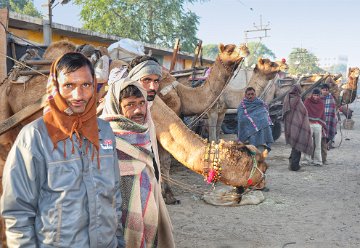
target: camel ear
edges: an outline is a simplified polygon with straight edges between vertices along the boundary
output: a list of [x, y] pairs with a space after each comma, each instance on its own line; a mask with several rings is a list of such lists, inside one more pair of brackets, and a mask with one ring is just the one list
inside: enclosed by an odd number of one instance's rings
[[268, 150], [266, 149], [262, 152], [262, 155], [265, 159], [268, 155]]
[[352, 69], [353, 68], [349, 67], [348, 72], [348, 78], [350, 76]]
[[218, 47], [218, 48], [221, 53], [223, 52], [225, 48], [224, 44], [220, 43]]
[[261, 58], [259, 58], [258, 61], [259, 64], [264, 64], [264, 60]]

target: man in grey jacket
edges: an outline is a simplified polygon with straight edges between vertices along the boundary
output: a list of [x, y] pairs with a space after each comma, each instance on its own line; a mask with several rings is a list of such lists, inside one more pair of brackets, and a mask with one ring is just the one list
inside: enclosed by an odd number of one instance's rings
[[49, 95], [48, 104], [44, 111], [44, 116], [25, 126], [18, 136], [8, 156], [4, 170], [3, 179], [3, 194], [1, 200], [1, 214], [5, 220], [8, 247], [79, 247], [84, 248], [91, 247], [124, 247], [123, 231], [120, 219], [121, 215], [121, 197], [119, 187], [119, 172], [114, 135], [108, 123], [96, 117], [96, 98], [95, 93], [96, 85], [93, 66], [84, 56], [78, 53], [68, 53], [54, 62], [51, 68], [47, 90]]

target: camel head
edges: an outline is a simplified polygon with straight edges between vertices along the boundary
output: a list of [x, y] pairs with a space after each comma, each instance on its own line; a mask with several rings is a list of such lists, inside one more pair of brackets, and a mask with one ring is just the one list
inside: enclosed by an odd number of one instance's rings
[[360, 69], [357, 67], [350, 67], [348, 71], [348, 76], [349, 80], [350, 78], [354, 79], [358, 78], [360, 73]]
[[260, 184], [264, 179], [263, 175], [264, 175], [268, 167], [264, 160], [265, 160], [264, 156], [253, 146], [246, 146], [242, 143], [231, 141], [226, 143], [224, 140], [220, 140], [219, 145], [219, 164], [221, 169], [220, 176], [219, 180], [224, 183], [236, 187], [241, 187], [246, 188]]
[[244, 58], [250, 55], [250, 53], [249, 49], [246, 44], [240, 44], [239, 48], [239, 52], [240, 56]]
[[266, 77], [267, 80], [270, 80], [274, 78], [278, 72], [282, 71], [286, 71], [288, 69], [288, 65], [287, 65], [285, 60], [279, 61], [274, 62], [268, 59], [259, 58], [257, 63], [254, 69], [254, 73], [255, 72], [262, 74]]
[[52, 60], [54, 60], [66, 53], [70, 52], [74, 52], [76, 48], [75, 44], [74, 44], [71, 42], [63, 40], [64, 41], [62, 41], [51, 43], [45, 51], [43, 55], [43, 59]]
[[236, 45], [232, 44], [225, 45], [221, 44], [219, 44], [219, 53], [217, 59], [219, 59], [224, 66], [227, 70], [231, 70], [229, 69], [235, 70], [240, 63], [249, 53], [248, 48], [244, 45], [240, 46], [242, 47], [237, 47]]

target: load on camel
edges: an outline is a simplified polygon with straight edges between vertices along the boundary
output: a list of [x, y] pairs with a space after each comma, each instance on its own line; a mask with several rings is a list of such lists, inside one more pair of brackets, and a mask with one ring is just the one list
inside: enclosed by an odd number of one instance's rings
[[[203, 175], [208, 182], [214, 183], [218, 181], [230, 186], [247, 188], [258, 184], [263, 180], [267, 165], [264, 161], [264, 156], [253, 147], [233, 142], [228, 142], [222, 141], [218, 144], [208, 142], [189, 130], [182, 122], [182, 121], [161, 99], [157, 97], [154, 103], [152, 110], [153, 117], [157, 132], [157, 137], [160, 144], [181, 163], [195, 172]], [[30, 106], [35, 102], [45, 97], [47, 77], [43, 75], [35, 75], [24, 84], [19, 85], [14, 83], [10, 80], [5, 80], [0, 87], [0, 91], [3, 101], [0, 102], [0, 116], [2, 121], [25, 108]], [[22, 126], [39, 117], [42, 113], [41, 108], [30, 115], [26, 120], [22, 121], [16, 130], [14, 129], [0, 136], [0, 150], [4, 151], [0, 168], [2, 177], [2, 171], [7, 154], [19, 131]], [[75, 45], [69, 42], [63, 41], [57, 43], [53, 43], [45, 52], [43, 59], [52, 60], [67, 52], [75, 51]], [[223, 64], [229, 61], [223, 60]]]

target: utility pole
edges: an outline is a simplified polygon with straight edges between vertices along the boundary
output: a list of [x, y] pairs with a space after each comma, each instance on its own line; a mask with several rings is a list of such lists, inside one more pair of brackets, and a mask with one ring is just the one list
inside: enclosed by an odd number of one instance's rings
[[52, 40], [52, 6], [55, 0], [48, 0], [47, 4], [42, 5], [47, 8], [47, 13], [44, 18], [43, 21], [43, 29], [44, 41], [44, 45], [48, 46], [51, 44]]
[[[271, 30], [271, 29], [267, 27], [270, 25], [269, 21], [267, 25], [263, 25], [262, 20], [262, 15], [260, 15], [260, 24], [258, 27], [254, 22], [253, 24], [255, 28], [256, 29], [250, 30], [246, 30], [244, 31], [245, 37], [245, 42], [248, 42], [249, 39], [259, 39], [260, 41], [260, 43], [263, 38], [269, 37], [267, 31]], [[259, 33], [260, 31], [262, 35], [261, 35], [254, 37], [248, 37], [248, 34], [251, 33]]]
[[48, 46], [51, 44], [52, 40], [52, 9], [58, 5], [59, 3], [63, 5], [68, 3], [71, 0], [58, 0], [58, 4], [57, 2], [53, 7], [55, 0], [47, 0], [47, 5], [46, 3], [41, 6], [48, 8], [47, 9], [47, 14], [43, 20], [43, 29], [44, 41], [44, 45]]

